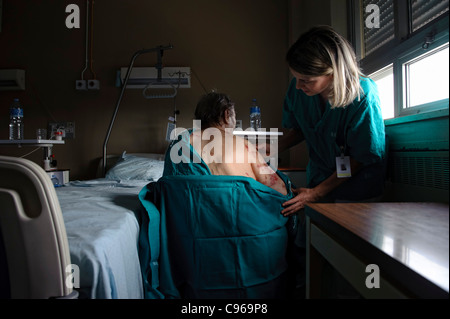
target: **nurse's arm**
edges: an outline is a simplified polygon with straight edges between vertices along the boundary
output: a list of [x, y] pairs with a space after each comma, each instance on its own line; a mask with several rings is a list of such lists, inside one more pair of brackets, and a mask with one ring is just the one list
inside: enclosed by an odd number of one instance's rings
[[271, 147], [270, 143], [262, 143], [258, 144], [257, 148], [259, 152], [266, 155], [266, 156], [278, 154], [298, 144], [304, 140], [303, 134], [300, 130], [290, 129], [283, 137], [278, 140], [278, 150], [271, 150], [270, 147]]
[[[312, 189], [316, 192], [317, 199], [318, 198], [319, 199], [324, 197], [329, 193], [345, 182], [352, 177], [346, 178], [339, 178], [338, 179], [337, 174], [336, 170], [333, 174], [321, 183]], [[362, 168], [362, 164], [352, 158], [350, 158], [351, 173], [354, 175]]]
[[[337, 173], [336, 171], [325, 180], [314, 188], [303, 188], [292, 190], [299, 195], [297, 195], [293, 198], [283, 204], [284, 209], [280, 212], [285, 216], [290, 215], [305, 207], [306, 203], [316, 202], [325, 196], [333, 190], [348, 180], [349, 178], [337, 178]], [[352, 175], [356, 174], [362, 167], [362, 164], [355, 160], [350, 157], [350, 162]]]

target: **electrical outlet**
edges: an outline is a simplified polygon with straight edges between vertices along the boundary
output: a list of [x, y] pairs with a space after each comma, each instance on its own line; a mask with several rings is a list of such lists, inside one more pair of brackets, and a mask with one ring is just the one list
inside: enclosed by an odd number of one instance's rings
[[99, 80], [88, 80], [87, 82], [87, 86], [88, 90], [98, 90], [100, 89], [100, 85]]
[[87, 81], [85, 80], [77, 80], [76, 83], [76, 89], [79, 90], [87, 90]]
[[62, 134], [63, 139], [74, 139], [75, 137], [75, 123], [73, 122], [50, 122], [48, 125], [51, 139], [52, 138], [54, 138], [56, 131], [60, 131], [64, 134]]
[[75, 137], [75, 123], [73, 122], [66, 122], [65, 131], [66, 140], [67, 139], [74, 139]]

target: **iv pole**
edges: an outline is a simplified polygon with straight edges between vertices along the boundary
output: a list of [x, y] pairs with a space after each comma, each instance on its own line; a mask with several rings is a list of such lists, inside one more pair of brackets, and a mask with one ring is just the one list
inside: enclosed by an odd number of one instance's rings
[[170, 44], [167, 46], [160, 46], [150, 49], [144, 49], [136, 52], [131, 59], [119, 97], [111, 120], [103, 146], [102, 170], [103, 178], [106, 174], [107, 149], [107, 144], [109, 140], [113, 125], [118, 112], [119, 106], [123, 97], [125, 89], [131, 73], [135, 59], [142, 54], [144, 54], [157, 51], [158, 58], [156, 67], [158, 71], [158, 80], [162, 79], [161, 78], [161, 73], [162, 65], [161, 60], [164, 50], [172, 49], [174, 47]]

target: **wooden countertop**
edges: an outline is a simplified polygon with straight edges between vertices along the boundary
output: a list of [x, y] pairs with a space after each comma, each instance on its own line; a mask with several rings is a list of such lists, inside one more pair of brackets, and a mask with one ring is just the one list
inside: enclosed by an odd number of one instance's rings
[[[393, 203], [337, 203], [331, 204], [313, 203], [308, 205], [312, 210], [308, 209], [306, 213], [313, 221], [335, 234], [351, 233], [343, 236], [343, 240], [361, 252], [365, 251], [386, 260], [385, 255], [389, 256], [394, 262], [389, 261], [389, 271], [394, 270], [391, 276], [396, 277], [403, 277], [404, 281], [408, 281], [408, 274], [403, 271], [408, 268], [406, 272], [410, 270], [442, 289], [448, 294], [449, 290], [449, 208], [448, 204], [434, 203]], [[363, 239], [363, 244], [357, 244], [355, 238]], [[406, 267], [398, 267], [398, 263]], [[409, 283], [411, 287], [415, 283]]]

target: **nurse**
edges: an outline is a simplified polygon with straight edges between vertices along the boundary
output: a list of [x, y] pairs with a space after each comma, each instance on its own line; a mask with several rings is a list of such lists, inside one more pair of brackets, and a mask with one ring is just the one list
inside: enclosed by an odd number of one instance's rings
[[310, 158], [307, 169], [307, 187], [293, 190], [296, 196], [283, 204], [282, 214], [288, 216], [304, 208], [306, 203], [315, 202], [360, 201], [373, 200], [382, 195], [384, 183], [385, 145], [385, 131], [376, 84], [362, 74], [357, 64], [355, 54], [350, 44], [329, 26], [318, 26], [301, 35], [288, 51], [286, 58], [293, 78], [286, 94], [283, 109], [283, 127], [291, 129], [279, 143], [280, 152], [305, 140]]

